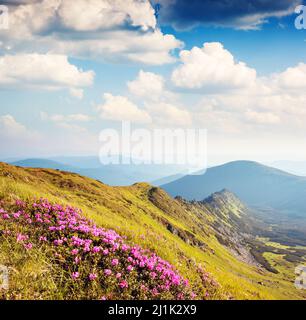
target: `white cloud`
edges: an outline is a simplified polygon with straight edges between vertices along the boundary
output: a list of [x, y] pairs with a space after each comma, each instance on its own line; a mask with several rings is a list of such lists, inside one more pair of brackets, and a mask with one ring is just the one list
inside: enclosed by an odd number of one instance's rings
[[35, 148], [37, 144], [42, 140], [40, 135], [35, 131], [26, 127], [26, 126], [17, 121], [12, 115], [9, 114], [0, 116], [0, 137], [1, 135], [0, 144], [0, 154], [3, 156], [14, 156], [18, 153], [27, 150]]
[[10, 7], [10, 28], [8, 32], [0, 32], [0, 36], [3, 40], [3, 53], [9, 48], [14, 52], [35, 51], [41, 53], [52, 52], [77, 57], [90, 57], [98, 60], [119, 61], [125, 60], [140, 63], [156, 65], [174, 62], [172, 51], [182, 47], [182, 42], [176, 39], [173, 35], [163, 34], [156, 26], [154, 11], [149, 1], [143, 0], [46, 0]]
[[136, 79], [127, 83], [129, 91], [134, 97], [141, 98], [141, 101], [145, 109], [152, 119], [152, 125], [161, 125], [182, 126], [191, 125], [192, 121], [191, 115], [188, 111], [178, 107], [172, 101], [177, 100], [175, 94], [167, 90], [165, 86], [165, 79], [160, 75], [150, 72], [145, 72], [141, 69]]
[[270, 112], [261, 112], [251, 111], [251, 110], [246, 112], [246, 119], [247, 119], [254, 123], [261, 124], [275, 124], [280, 123], [280, 119], [279, 116]]
[[48, 115], [47, 113], [43, 112], [41, 112], [41, 118], [44, 120], [50, 120], [56, 122], [89, 122], [91, 119], [91, 117], [85, 114], [67, 114], [69, 115], [58, 114]]
[[2, 134], [4, 134], [8, 136], [21, 137], [29, 134], [29, 132], [25, 126], [15, 120], [15, 118], [11, 115], [7, 114], [7, 115], [0, 116], [0, 127]]
[[153, 119], [153, 123], [159, 125], [159, 124], [163, 125], [180, 126], [188, 126], [192, 124], [192, 118], [190, 113], [186, 110], [177, 107], [171, 104], [163, 102], [159, 102], [155, 103], [150, 103], [145, 105], [146, 109]]
[[78, 92], [80, 95], [80, 88], [86, 87], [92, 85], [94, 78], [94, 71], [84, 71], [69, 63], [68, 58], [62, 55], [48, 54], [21, 54], [19, 55], [6, 55], [0, 58], [0, 87], [20, 88], [21, 87], [42, 89], [51, 90], [68, 89], [72, 93], [76, 94]]
[[297, 66], [288, 68], [283, 72], [276, 74], [272, 75], [269, 80], [275, 85], [279, 87], [282, 91], [283, 89], [292, 90], [305, 90], [306, 88], [306, 64], [304, 63], [299, 63]]
[[69, 39], [50, 39], [46, 43], [46, 40], [37, 43], [35, 50], [41, 51], [42, 45], [50, 51], [68, 55], [73, 57], [88, 58], [105, 61], [118, 63], [127, 62], [132, 62], [150, 65], [159, 65], [176, 62], [172, 55], [172, 51], [183, 46], [182, 42], [178, 40], [172, 35], [165, 35], [158, 30], [143, 32], [138, 32], [127, 30], [112, 30], [110, 31], [104, 31], [100, 33], [95, 37], [89, 35], [78, 41], [74, 40], [73, 36]]
[[73, 3], [69, 0], [62, 0], [57, 8], [58, 15], [61, 21], [67, 28], [79, 31], [92, 31], [117, 27], [128, 23], [132, 26], [136, 27], [140, 27], [144, 30], [148, 30], [150, 28], [155, 28], [156, 24], [156, 20], [154, 14], [154, 10], [148, 1], [120, 0], [74, 0]]
[[80, 123], [85, 123], [90, 121], [91, 117], [85, 114], [70, 114], [66, 115], [60, 114], [54, 114], [50, 115], [44, 112], [41, 112], [41, 119], [45, 121], [50, 121], [54, 123], [59, 127], [70, 130], [82, 132], [88, 131], [84, 127], [80, 126]]
[[172, 74], [172, 81], [177, 87], [189, 89], [196, 89], [204, 91], [218, 91], [228, 89], [235, 89], [252, 86], [256, 79], [256, 70], [249, 68], [244, 62], [235, 62], [233, 55], [223, 47], [221, 43], [215, 42], [217, 43], [205, 43], [202, 48], [194, 47], [189, 51], [185, 50], [181, 51], [180, 56], [180, 60], [182, 64], [175, 69]]
[[60, 130], [52, 130], [51, 134], [47, 134], [47, 132], [43, 130], [39, 132], [32, 128], [28, 127], [17, 121], [12, 115], [9, 114], [0, 116], [0, 155], [2, 158], [15, 157], [29, 157], [33, 156], [37, 157], [46, 156], [57, 154], [85, 155], [97, 153], [99, 149], [98, 138], [98, 134], [91, 133], [75, 124], [75, 121], [83, 122], [88, 119], [85, 115], [74, 114], [63, 117], [57, 115], [58, 120], [66, 119], [66, 122], [56, 122], [56, 117], [52, 117], [55, 115], [41, 114], [42, 120], [52, 120], [49, 118], [53, 118], [53, 122], [61, 128], [65, 128], [65, 134]]
[[188, 111], [166, 102], [160, 101], [153, 101], [145, 97], [142, 109], [137, 105], [126, 97], [122, 96], [114, 96], [109, 93], [105, 93], [104, 98], [105, 102], [96, 108], [99, 113], [101, 118], [103, 119], [119, 121], [131, 121], [136, 123], [149, 124], [155, 126], [164, 125], [173, 126], [187, 126], [192, 124], [192, 116]]
[[301, 92], [301, 94], [290, 94], [288, 91], [281, 93], [276, 89], [272, 92], [263, 94], [254, 91], [240, 94], [224, 93], [216, 95], [210, 95], [203, 98], [195, 107], [193, 111], [193, 117], [197, 124], [204, 126], [212, 134], [232, 134], [238, 137], [247, 136], [252, 136], [265, 133], [267, 136], [272, 134], [282, 139], [303, 132], [304, 124], [306, 120], [306, 94]]
[[101, 118], [104, 119], [119, 121], [129, 121], [137, 123], [150, 123], [151, 119], [150, 115], [144, 110], [141, 109], [127, 98], [122, 96], [114, 96], [109, 93], [105, 93], [104, 98], [105, 102], [101, 105], [97, 107], [99, 113]]
[[83, 89], [71, 88], [70, 87], [69, 93], [70, 91], [70, 95], [76, 98], [81, 99], [82, 99], [84, 95], [84, 91]]
[[39, 34], [48, 31], [53, 23], [52, 30], [60, 32], [63, 29], [78, 32], [106, 30], [112, 28], [124, 27], [129, 24], [132, 27], [138, 27], [145, 31], [156, 26], [156, 21], [153, 8], [148, 1], [136, 0], [44, 0], [40, 1], [30, 1], [21, 5], [15, 5], [10, 7], [10, 20], [11, 26], [18, 27], [13, 30], [13, 34], [17, 34], [23, 30], [26, 35]]
[[225, 134], [236, 135], [247, 134], [251, 136], [257, 129], [261, 130], [264, 125], [267, 134], [272, 134], [282, 136], [300, 132], [306, 120], [306, 94], [304, 89], [306, 85], [306, 64], [301, 63], [294, 67], [288, 68], [284, 72], [276, 73], [263, 77], [257, 77], [255, 70], [248, 68], [244, 63], [236, 63], [234, 57], [218, 43], [204, 44], [202, 49], [196, 47], [189, 51], [182, 51], [181, 58], [182, 64], [173, 71], [172, 80], [177, 86], [191, 92], [196, 92], [199, 98], [198, 102], [190, 104], [190, 111], [196, 125], [204, 126], [213, 134]]
[[134, 95], [136, 96], [143, 97], [154, 100], [160, 97], [161, 95], [164, 91], [164, 80], [162, 76], [149, 72], [145, 72], [141, 69], [136, 79], [127, 83], [129, 91]]

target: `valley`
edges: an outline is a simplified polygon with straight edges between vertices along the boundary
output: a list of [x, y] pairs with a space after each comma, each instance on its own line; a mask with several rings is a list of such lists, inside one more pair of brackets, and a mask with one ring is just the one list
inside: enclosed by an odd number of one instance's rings
[[[306, 299], [305, 292], [294, 288], [294, 268], [303, 261], [304, 247], [301, 241], [298, 246], [294, 241], [294, 233], [287, 231], [289, 246], [276, 241], [278, 236], [284, 229], [275, 228], [270, 235], [271, 225], [257, 216], [229, 190], [222, 190], [198, 201], [192, 201], [179, 197], [173, 199], [163, 190], [145, 183], [138, 183], [128, 187], [112, 187], [95, 180], [73, 173], [49, 169], [18, 168], [1, 162], [0, 167], [0, 200], [4, 206], [18, 199], [25, 201], [42, 198], [48, 199], [50, 202], [80, 208], [86, 218], [93, 220], [98, 226], [114, 230], [129, 242], [150, 250], [171, 263], [182, 276], [188, 279], [192, 288], [197, 294], [197, 299]], [[11, 292], [5, 293], [10, 297], [16, 297], [24, 299], [34, 296], [45, 299], [60, 298], [56, 292], [62, 293], [58, 281], [59, 272], [48, 252], [39, 247], [35, 247], [30, 255], [19, 248], [12, 256], [11, 251], [13, 244], [7, 240], [0, 242], [0, 264], [7, 265], [13, 270]], [[41, 273], [49, 280], [45, 283], [53, 283], [53, 289], [42, 285]], [[26, 290], [19, 291], [21, 283]], [[4, 227], [0, 218], [0, 230]], [[55, 271], [50, 273], [50, 268]]]

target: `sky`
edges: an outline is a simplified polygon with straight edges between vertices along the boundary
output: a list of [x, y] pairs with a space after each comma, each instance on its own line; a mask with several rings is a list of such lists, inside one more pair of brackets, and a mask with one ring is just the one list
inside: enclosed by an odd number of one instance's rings
[[305, 133], [306, 107], [306, 29], [297, 29], [294, 24], [299, 14], [294, 11], [303, 2], [292, 0], [268, 1], [254, 0], [211, 1], [207, 0], [85, 0], [13, 0], [0, 2], [8, 11], [8, 26], [3, 23], [3, 12], [0, 18], [0, 158], [5, 159], [16, 157], [46, 157], [64, 155], [97, 155], [100, 149], [99, 134], [101, 130], [110, 128], [119, 129], [122, 121], [130, 121], [135, 128], [191, 128], [207, 130], [208, 161], [210, 165], [238, 159], [245, 159], [265, 162], [280, 160], [306, 160], [306, 137]]

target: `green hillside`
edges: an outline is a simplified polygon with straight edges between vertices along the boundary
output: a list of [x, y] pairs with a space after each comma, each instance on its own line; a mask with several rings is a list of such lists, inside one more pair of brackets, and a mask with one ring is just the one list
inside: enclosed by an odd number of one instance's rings
[[[80, 208], [84, 217], [91, 219], [97, 226], [115, 230], [130, 245], [139, 245], [144, 249], [149, 249], [165, 260], [170, 262], [181, 276], [189, 280], [191, 288], [199, 299], [301, 299], [306, 297], [305, 292], [296, 290], [293, 284], [295, 263], [286, 261], [276, 253], [265, 254], [267, 261], [279, 261], [279, 272], [272, 272], [246, 259], [244, 255], [237, 255], [227, 242], [244, 244], [244, 240], [232, 238], [232, 229], [239, 225], [241, 217], [246, 214], [246, 209], [237, 198], [226, 192], [215, 199], [209, 199], [202, 203], [191, 203], [181, 199], [174, 200], [162, 190], [143, 183], [127, 187], [111, 187], [94, 180], [71, 173], [45, 169], [24, 169], [0, 163], [0, 198], [2, 207], [10, 209], [17, 198], [29, 204], [33, 203], [33, 199], [46, 198], [52, 203]], [[103, 290], [93, 291], [85, 285], [74, 286], [65, 282], [65, 275], [60, 263], [54, 260], [51, 248], [34, 243], [33, 249], [29, 251], [20, 246], [4, 233], [7, 223], [0, 218], [0, 264], [10, 267], [10, 289], [1, 293], [4, 299], [73, 299], [84, 298], [83, 293], [92, 292], [87, 298], [98, 298], [93, 292], [112, 295], [109, 291], [113, 284], [105, 282]], [[11, 225], [11, 229], [31, 232], [26, 225]], [[119, 293], [112, 298], [121, 297]], [[132, 294], [124, 298], [133, 298]], [[144, 298], [140, 294], [136, 298]], [[174, 298], [170, 296], [160, 298]], [[76, 291], [66, 290], [72, 288]]]

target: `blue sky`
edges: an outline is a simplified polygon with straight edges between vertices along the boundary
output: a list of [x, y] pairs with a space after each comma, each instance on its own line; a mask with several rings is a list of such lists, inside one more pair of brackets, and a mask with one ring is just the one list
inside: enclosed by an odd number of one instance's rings
[[[224, 1], [215, 1], [213, 6], [209, 1], [190, 1], [188, 11], [182, 1], [161, 1], [158, 20], [155, 19], [153, 6], [157, 3], [143, 0], [115, 1], [101, 0], [101, 8], [92, 7], [89, 1], [78, 0], [74, 6], [75, 11], [71, 10], [72, 3], [66, 0], [57, 1], [29, 1], [3, 1], [9, 8], [10, 28], [0, 30], [0, 137], [0, 158], [84, 154], [97, 154], [99, 150], [98, 136], [100, 129], [120, 126], [120, 120], [129, 120], [141, 127], [183, 127], [204, 128], [208, 130], [209, 161], [213, 164], [236, 159], [250, 159], [262, 161], [270, 161], [283, 159], [306, 160], [304, 129], [306, 93], [306, 30], [297, 30], [293, 24], [297, 16], [293, 9], [302, 1], [267, 1], [265, 6], [261, 1], [252, 0], [247, 7], [244, 1], [230, 1], [225, 9]], [[187, 60], [182, 59], [182, 52], [186, 53]]]

